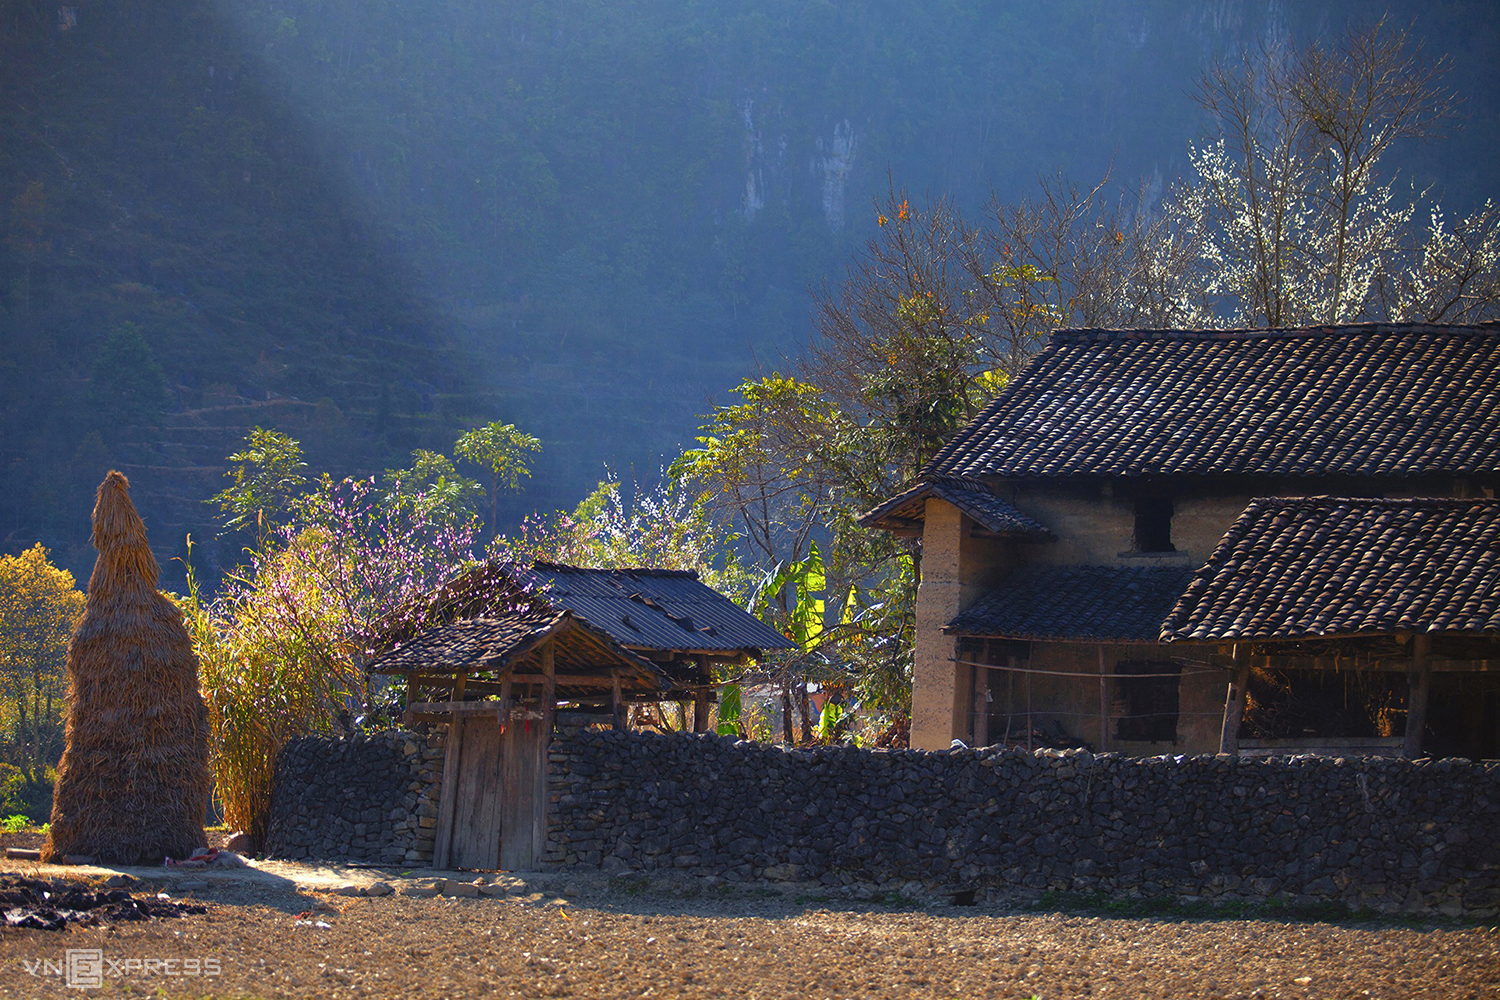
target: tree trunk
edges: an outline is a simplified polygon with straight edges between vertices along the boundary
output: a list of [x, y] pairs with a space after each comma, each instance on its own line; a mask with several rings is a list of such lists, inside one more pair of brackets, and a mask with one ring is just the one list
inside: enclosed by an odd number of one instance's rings
[[783, 678], [781, 695], [782, 707], [782, 716], [784, 741], [789, 747], [796, 744], [793, 728], [793, 709], [789, 680]]
[[807, 683], [805, 677], [798, 684], [798, 708], [800, 713], [802, 741], [809, 744], [812, 740], [812, 731], [810, 719], [810, 706], [807, 691]]
[[24, 744], [26, 738], [27, 722], [26, 697], [23, 693], [17, 699], [18, 719], [17, 734], [23, 745], [20, 749], [21, 763], [26, 766], [28, 780], [35, 780], [36, 775], [28, 760], [28, 755]]

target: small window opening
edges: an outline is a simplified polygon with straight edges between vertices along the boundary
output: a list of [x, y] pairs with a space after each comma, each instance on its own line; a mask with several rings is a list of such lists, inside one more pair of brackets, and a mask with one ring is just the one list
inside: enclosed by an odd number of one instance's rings
[[1171, 524], [1173, 513], [1173, 500], [1169, 497], [1141, 497], [1136, 499], [1135, 516], [1135, 549], [1139, 552], [1176, 552], [1171, 540]]
[[1179, 713], [1179, 690], [1181, 665], [1170, 661], [1121, 661], [1116, 664], [1117, 686], [1117, 723], [1116, 738], [1123, 741], [1156, 742], [1176, 742]]

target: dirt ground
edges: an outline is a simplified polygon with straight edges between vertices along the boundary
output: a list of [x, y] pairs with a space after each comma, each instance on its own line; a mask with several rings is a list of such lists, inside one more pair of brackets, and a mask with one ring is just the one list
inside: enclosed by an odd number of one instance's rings
[[[1071, 998], [1500, 998], [1500, 930], [1489, 927], [1423, 927], [1259, 920], [1122, 919], [1015, 911], [992, 905], [954, 906], [945, 899], [890, 897], [855, 900], [816, 886], [730, 886], [691, 877], [659, 882], [624, 877], [383, 871], [265, 862], [244, 870], [178, 873], [158, 869], [68, 868], [5, 860], [0, 868], [33, 876], [98, 880], [123, 871], [144, 880], [136, 888], [208, 902], [206, 915], [63, 931], [0, 929], [0, 997], [127, 995], [214, 997], [665, 997], [830, 998], [922, 997]], [[443, 876], [487, 883], [479, 897], [423, 896]], [[379, 880], [397, 890], [387, 897], [345, 896]], [[98, 972], [99, 989], [71, 989], [68, 973], [85, 977]], [[85, 965], [68, 967], [70, 948]]]

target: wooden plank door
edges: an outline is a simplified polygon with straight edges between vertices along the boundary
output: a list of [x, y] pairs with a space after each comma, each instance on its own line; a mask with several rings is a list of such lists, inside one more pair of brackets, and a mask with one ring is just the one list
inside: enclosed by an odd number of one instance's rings
[[501, 739], [501, 759], [500, 868], [513, 871], [538, 868], [545, 845], [546, 768], [551, 718], [541, 705], [530, 703], [512, 709]]
[[443, 791], [443, 798], [448, 799], [451, 786], [452, 800], [448, 810], [440, 807], [440, 814], [452, 815], [446, 866], [437, 857], [433, 860], [442, 867], [493, 869], [499, 864], [502, 807], [501, 734], [497, 715], [475, 715], [464, 720], [450, 745], [450, 753], [456, 750], [458, 754], [455, 779]]

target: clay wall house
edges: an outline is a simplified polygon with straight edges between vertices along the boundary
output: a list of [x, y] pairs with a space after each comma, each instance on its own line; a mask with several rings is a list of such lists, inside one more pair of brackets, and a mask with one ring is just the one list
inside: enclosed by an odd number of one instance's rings
[[[1415, 635], [1454, 619], [1454, 589], [1436, 584], [1417, 618], [1396, 619], [1311, 658], [1256, 633], [1178, 627], [1165, 636], [1162, 627], [1227, 533], [1257, 497], [1492, 498], [1500, 484], [1500, 327], [1370, 324], [1289, 330], [1060, 331], [1005, 391], [935, 456], [909, 489], [864, 515], [862, 523], [921, 538], [922, 561], [913, 685], [912, 744], [933, 750], [953, 741], [1077, 743], [1134, 754], [1218, 751], [1244, 684], [1227, 703], [1231, 678], [1256, 656], [1244, 731], [1249, 735], [1296, 716], [1299, 726], [1262, 749], [1311, 748], [1352, 753], [1401, 751]], [[1467, 609], [1460, 656], [1448, 657], [1430, 685], [1434, 704], [1465, 701], [1480, 708], [1443, 747], [1480, 753], [1500, 739], [1500, 697], [1490, 645], [1500, 628], [1490, 590], [1488, 611]], [[1256, 592], [1254, 614], [1274, 615], [1323, 582], [1294, 575]], [[1355, 564], [1371, 571], [1350, 606], [1380, 606], [1376, 594], [1412, 582], [1378, 564]], [[1224, 592], [1236, 594], [1254, 559], [1225, 571]], [[1386, 697], [1383, 732], [1373, 731], [1368, 706]], [[1324, 548], [1330, 540], [1315, 533], [1294, 536], [1294, 547]], [[1430, 560], [1420, 531], [1408, 559]], [[1295, 702], [1311, 717], [1284, 709]]]

